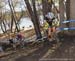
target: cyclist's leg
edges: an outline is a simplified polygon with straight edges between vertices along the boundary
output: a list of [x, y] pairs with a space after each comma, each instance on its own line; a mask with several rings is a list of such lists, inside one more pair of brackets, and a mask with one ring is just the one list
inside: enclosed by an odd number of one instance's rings
[[54, 30], [53, 28], [52, 21], [49, 23], [48, 35], [49, 39], [51, 39], [52, 42], [52, 36], [53, 38], [52, 34]]
[[49, 26], [48, 31], [48, 37], [51, 38], [51, 28]]
[[59, 41], [58, 36], [57, 38], [56, 27], [53, 27], [53, 39], [56, 40], [56, 43], [60, 42]]
[[49, 27], [48, 32], [48, 37], [50, 41], [52, 38], [52, 31], [51, 33], [52, 29], [53, 28]]
[[52, 27], [52, 32], [56, 33], [54, 32], [56, 32], [56, 27]]
[[56, 31], [55, 27], [52, 27], [52, 34], [51, 32], [52, 36], [52, 39], [55, 40], [55, 31]]

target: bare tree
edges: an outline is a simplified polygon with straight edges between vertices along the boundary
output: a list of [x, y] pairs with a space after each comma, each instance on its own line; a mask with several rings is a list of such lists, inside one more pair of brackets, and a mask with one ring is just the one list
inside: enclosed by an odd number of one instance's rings
[[29, 0], [24, 0], [28, 10], [31, 17], [31, 19], [34, 25], [34, 27], [36, 34], [37, 38], [41, 38], [42, 37], [40, 29], [39, 22], [36, 9], [35, 4], [35, 0], [32, 0], [32, 5], [33, 3], [32, 7], [33, 5], [33, 11], [29, 2]]
[[52, 0], [48, 1], [49, 0], [42, 0], [42, 4], [43, 10], [42, 8], [44, 19], [45, 17], [45, 15], [49, 12], [51, 11], [53, 2]]
[[47, 15], [48, 10], [48, 6], [47, 2], [48, 4], [47, 0], [42, 0], [42, 4], [43, 10], [42, 8], [44, 19], [45, 17], [46, 13]]
[[13, 5], [13, 1], [11, 0], [12, 1], [8, 0], [9, 5], [11, 10], [11, 19], [12, 17], [11, 24], [11, 33], [12, 31], [13, 25], [15, 22], [15, 27], [16, 25], [15, 30], [16, 31], [17, 29], [17, 32], [21, 30], [20, 29], [19, 22], [23, 15], [23, 11], [18, 19], [17, 15], [16, 17], [15, 7], [14, 9], [15, 5]]
[[1, 28], [4, 34], [5, 33], [7, 32], [7, 30], [6, 24], [5, 17], [4, 11], [3, 13], [1, 8], [0, 15], [0, 22]]

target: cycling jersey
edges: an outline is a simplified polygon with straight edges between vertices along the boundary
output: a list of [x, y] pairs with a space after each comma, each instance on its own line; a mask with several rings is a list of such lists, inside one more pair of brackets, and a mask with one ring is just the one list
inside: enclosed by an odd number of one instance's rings
[[49, 27], [59, 26], [59, 22], [56, 18], [54, 14], [51, 12], [50, 12], [45, 16], [49, 25]]
[[50, 12], [45, 16], [50, 27], [52, 27], [52, 23], [55, 18], [54, 14], [51, 12]]
[[49, 26], [49, 25], [46, 21], [44, 24], [44, 29], [47, 30]]

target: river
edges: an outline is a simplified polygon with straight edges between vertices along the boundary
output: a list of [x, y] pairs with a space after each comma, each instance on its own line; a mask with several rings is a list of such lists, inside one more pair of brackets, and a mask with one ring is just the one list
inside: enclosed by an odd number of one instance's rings
[[[24, 17], [26, 18], [22, 18], [20, 22], [20, 28], [22, 29], [24, 26], [24, 30], [28, 30], [34, 28], [33, 24], [30, 18], [28, 17]], [[40, 14], [39, 19], [41, 24], [43, 24], [43, 16], [41, 15]], [[1, 26], [0, 28], [0, 33], [2, 33]], [[8, 25], [7, 28], [8, 30]]]

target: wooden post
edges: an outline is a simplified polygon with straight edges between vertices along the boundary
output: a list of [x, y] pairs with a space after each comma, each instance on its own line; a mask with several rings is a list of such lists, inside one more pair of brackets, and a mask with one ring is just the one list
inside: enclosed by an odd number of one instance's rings
[[64, 27], [64, 24], [63, 26], [62, 22], [64, 19], [64, 5], [63, 1], [65, 0], [59, 0], [59, 4], [60, 16], [60, 27]]
[[[75, 0], [70, 0], [70, 19], [75, 20]], [[75, 27], [75, 22], [71, 22], [73, 23], [70, 23], [70, 27]]]
[[[66, 16], [67, 16], [66, 20], [70, 20], [70, 0], [66, 0]], [[67, 23], [66, 26], [69, 27], [70, 27], [70, 23]]]

